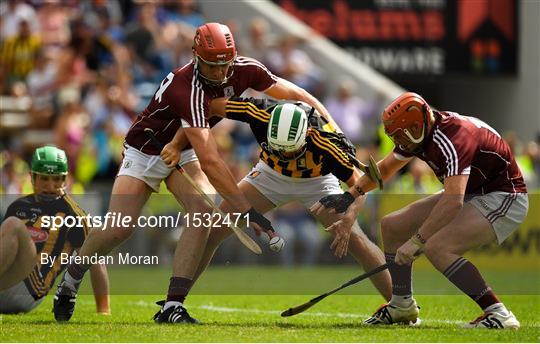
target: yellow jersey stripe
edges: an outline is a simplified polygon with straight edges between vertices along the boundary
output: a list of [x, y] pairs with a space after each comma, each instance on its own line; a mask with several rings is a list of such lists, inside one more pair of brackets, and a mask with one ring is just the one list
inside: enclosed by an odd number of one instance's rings
[[[61, 258], [60, 260], [58, 256], [52, 268], [51, 269], [47, 274], [44, 279], [44, 286], [50, 286], [54, 281], [54, 280], [59, 274], [62, 267], [61, 264]], [[66, 241], [62, 250], [62, 253], [69, 253], [72, 248], [69, 242], [67, 241]]]
[[349, 161], [347, 155], [343, 153], [341, 149], [335, 145], [332, 141], [327, 138], [323, 137], [317, 130], [312, 130], [310, 131], [312, 135], [316, 136], [316, 137], [322, 145], [323, 144], [346, 160], [347, 161]]
[[226, 112], [241, 113], [245, 113], [259, 120], [264, 122], [268, 122], [270, 118], [270, 114], [264, 110], [258, 108], [254, 105], [250, 103], [244, 103], [240, 102], [228, 101], [226, 107]]
[[66, 194], [64, 198], [68, 204], [76, 214], [76, 215], [81, 217], [85, 219], [82, 221], [83, 225], [83, 229], [85, 237], [89, 234], [90, 229], [86, 220], [86, 212], [80, 208], [78, 204], [68, 195]]
[[248, 109], [234, 110], [227, 109], [227, 113], [237, 113], [243, 115], [248, 115], [262, 122], [269, 122], [269, 118], [264, 118], [259, 116]]
[[344, 166], [351, 167], [353, 166], [344, 153], [338, 150], [336, 146], [331, 143], [320, 136], [320, 134], [316, 131], [312, 131], [313, 135], [311, 137], [314, 143], [320, 148], [328, 152], [333, 156]]
[[[45, 243], [41, 252], [41, 254], [46, 254], [50, 256], [55, 248], [58, 242], [58, 238], [60, 230], [61, 229], [57, 229], [53, 230], [51, 228], [48, 232], [48, 237]], [[66, 215], [67, 214], [60, 212], [59, 212], [54, 215], [57, 216], [61, 216], [63, 219]]]
[[33, 270], [32, 272], [28, 277], [29, 282], [32, 289], [35, 293], [38, 293], [39, 291], [39, 285], [36, 281], [36, 278], [35, 273]]
[[332, 152], [339, 157], [339, 161], [345, 166], [351, 167], [353, 166], [348, 157], [338, 148], [327, 139], [324, 138], [320, 136], [316, 136], [316, 141], [320, 143], [326, 147]]
[[229, 105], [233, 107], [241, 107], [239, 108], [245, 107], [250, 109], [256, 112], [258, 112], [263, 116], [270, 117], [269, 113], [263, 109], [259, 109], [258, 107], [253, 104], [249, 102], [238, 102], [229, 100], [226, 106], [228, 107]]
[[44, 286], [42, 281], [39, 277], [39, 274], [35, 271], [34, 271], [30, 274], [29, 278], [30, 277], [29, 279], [32, 283], [34, 290], [35, 293], [39, 295], [40, 294], [47, 291], [46, 287]]

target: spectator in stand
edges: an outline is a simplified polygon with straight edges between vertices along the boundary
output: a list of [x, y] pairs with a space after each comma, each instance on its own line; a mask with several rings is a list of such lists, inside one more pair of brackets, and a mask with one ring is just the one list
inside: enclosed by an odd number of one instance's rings
[[29, 24], [31, 33], [35, 33], [39, 31], [39, 27], [35, 9], [24, 1], [20, 0], [7, 0], [7, 1], [0, 3], [0, 15], [2, 24], [0, 28], [3, 37], [10, 37], [16, 35], [19, 29], [20, 21], [25, 21]]
[[204, 24], [206, 21], [204, 17], [200, 12], [197, 5], [196, 1], [192, 0], [179, 0], [175, 3], [165, 3], [164, 6], [169, 11], [168, 13], [167, 20], [177, 23], [184, 23], [194, 28], [196, 28]]
[[25, 20], [20, 20], [18, 24], [18, 32], [13, 36], [9, 37], [3, 42], [0, 55], [0, 63], [2, 66], [3, 71], [7, 77], [8, 85], [10, 85], [17, 81], [24, 81], [26, 77], [34, 67], [34, 59], [41, 46], [41, 41], [39, 37], [31, 32], [30, 23]]
[[249, 23], [248, 36], [240, 41], [240, 50], [244, 55], [252, 57], [268, 65], [268, 55], [269, 51], [272, 51], [276, 44], [276, 38], [270, 31], [270, 26], [267, 20], [261, 17], [256, 17]]
[[327, 99], [325, 104], [335, 120], [344, 132], [347, 137], [356, 145], [367, 146], [372, 144], [376, 136], [376, 128], [378, 121], [378, 102], [368, 102], [359, 97], [355, 93], [356, 89], [356, 85], [354, 81], [348, 78], [344, 78], [340, 82], [335, 95]]
[[63, 89], [59, 96], [59, 100], [62, 108], [62, 111], [57, 121], [54, 129], [55, 135], [56, 146], [65, 151], [68, 158], [69, 166], [69, 170], [76, 173], [79, 155], [87, 133], [90, 120], [89, 115], [82, 106], [80, 102], [80, 94], [77, 88]]
[[291, 35], [285, 37], [280, 41], [277, 49], [267, 52], [268, 56], [268, 67], [279, 76], [288, 80], [303, 88], [316, 97], [320, 98], [321, 93], [321, 84], [322, 78], [321, 71], [313, 62], [307, 53], [298, 48], [299, 38]]
[[[28, 191], [31, 187], [28, 164], [15, 152], [11, 150], [3, 150], [0, 156], [0, 192], [5, 195], [15, 195], [22, 194]], [[6, 204], [0, 209], [3, 213], [6, 209], [4, 207], [8, 205]]]
[[37, 15], [40, 27], [40, 32], [43, 44], [45, 46], [49, 48], [61, 49], [68, 45], [71, 33], [69, 23], [71, 14], [74, 9], [67, 6], [59, 2], [47, 1], [41, 5], [37, 11]]
[[32, 100], [32, 106], [31, 111], [34, 127], [39, 127], [50, 128], [54, 112], [53, 105], [55, 94], [57, 87], [56, 83], [58, 71], [57, 64], [50, 59], [42, 49], [35, 56], [34, 64], [35, 68], [29, 73], [26, 79], [29, 94]]

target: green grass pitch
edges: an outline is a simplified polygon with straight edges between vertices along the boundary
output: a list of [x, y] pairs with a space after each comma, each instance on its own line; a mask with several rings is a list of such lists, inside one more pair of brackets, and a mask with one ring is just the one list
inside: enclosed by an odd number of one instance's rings
[[[522, 327], [517, 331], [466, 330], [459, 327], [462, 322], [474, 319], [480, 313], [475, 304], [465, 296], [459, 295], [451, 285], [430, 269], [415, 270], [415, 290], [419, 293], [416, 298], [421, 308], [422, 325], [416, 327], [390, 326], [373, 328], [360, 325], [362, 319], [370, 315], [384, 300], [375, 294], [370, 283], [366, 281], [329, 297], [304, 313], [288, 318], [280, 318], [281, 311], [305, 302], [311, 297], [341, 284], [362, 272], [352, 266], [287, 269], [275, 267], [217, 267], [210, 269], [189, 297], [186, 305], [192, 316], [202, 321], [203, 325], [156, 325], [150, 319], [159, 308], [153, 303], [163, 297], [169, 274], [168, 269], [115, 269], [110, 271], [112, 291], [111, 301], [112, 316], [96, 315], [92, 296], [88, 294], [88, 281], [79, 297], [75, 315], [69, 323], [55, 324], [51, 311], [52, 301], [51, 295], [33, 312], [23, 315], [2, 315], [0, 323], [0, 342], [267, 342], [540, 342], [540, 297], [538, 291], [538, 272], [519, 274], [519, 269], [509, 278], [495, 272], [486, 272], [494, 288], [513, 295], [502, 295], [503, 300], [521, 321]], [[515, 284], [532, 286], [521, 290], [515, 289]], [[437, 290], [436, 295], [426, 294], [431, 290]], [[534, 295], [523, 295], [526, 291]]]

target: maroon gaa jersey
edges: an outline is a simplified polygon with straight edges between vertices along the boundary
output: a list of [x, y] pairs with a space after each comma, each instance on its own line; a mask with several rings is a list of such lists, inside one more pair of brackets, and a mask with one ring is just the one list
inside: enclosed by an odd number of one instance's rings
[[146, 108], [136, 119], [126, 135], [125, 142], [129, 145], [147, 154], [157, 155], [161, 152], [153, 146], [144, 132], [144, 128], [151, 128], [158, 139], [164, 144], [171, 141], [179, 127], [200, 127], [205, 128], [210, 127], [208, 110], [212, 98], [239, 96], [248, 88], [258, 91], [264, 91], [274, 85], [277, 79], [263, 64], [252, 58], [237, 56], [233, 68], [232, 75], [224, 85], [212, 86], [205, 83], [198, 77], [198, 72], [193, 61], [188, 64], [169, 73], [163, 81]]
[[[414, 155], [427, 163], [432, 169], [442, 184], [446, 177], [458, 175], [469, 175], [466, 191], [468, 195], [484, 194], [496, 191], [515, 193], [527, 193], [526, 187], [520, 170], [508, 145], [494, 129], [479, 119], [467, 116], [463, 116], [453, 112], [443, 112], [433, 111], [436, 119], [432, 129], [425, 139], [422, 152]], [[400, 159], [414, 156], [411, 153], [407, 153], [396, 147], [394, 151]]]

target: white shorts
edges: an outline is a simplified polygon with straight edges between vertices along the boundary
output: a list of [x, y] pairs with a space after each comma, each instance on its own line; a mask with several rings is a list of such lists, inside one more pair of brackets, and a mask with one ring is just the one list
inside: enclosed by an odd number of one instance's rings
[[476, 196], [467, 202], [474, 205], [491, 224], [497, 237], [499, 245], [514, 232], [526, 217], [528, 210], [528, 195], [524, 193], [515, 193], [494, 192], [484, 195]]
[[25, 313], [29, 312], [38, 306], [44, 299], [44, 297], [37, 300], [30, 294], [23, 280], [17, 284], [7, 289], [0, 292], [0, 314]]
[[[117, 176], [125, 175], [136, 178], [144, 182], [156, 192], [159, 192], [160, 183], [170, 175], [174, 168], [168, 168], [159, 155], [148, 155], [128, 145], [125, 147], [123, 161]], [[189, 149], [182, 152], [179, 164], [183, 166], [188, 163], [199, 160], [198, 159], [193, 149]]]
[[284, 176], [271, 168], [264, 161], [259, 161], [249, 174], [242, 179], [251, 184], [277, 207], [290, 202], [298, 201], [308, 208], [315, 204], [324, 196], [343, 193], [338, 179], [333, 174], [310, 178], [296, 178]]

